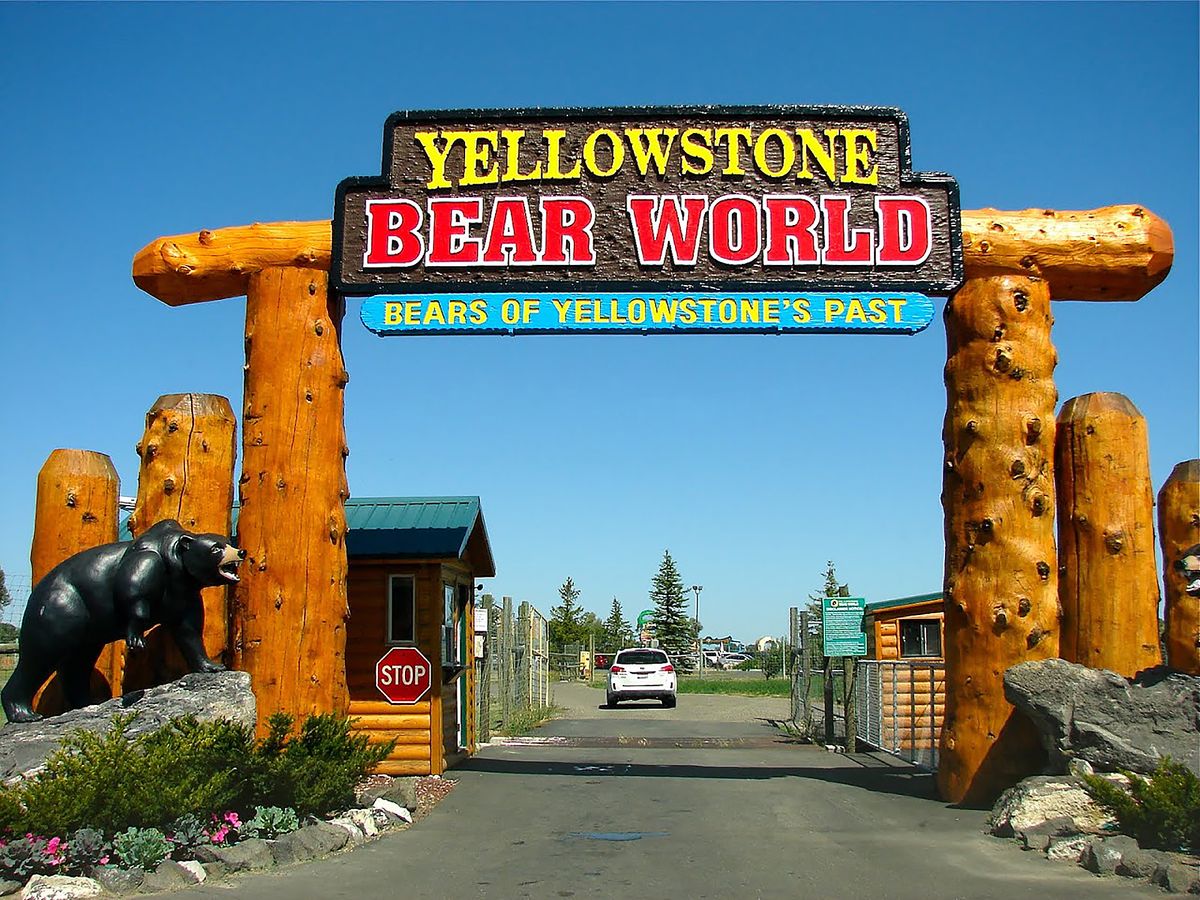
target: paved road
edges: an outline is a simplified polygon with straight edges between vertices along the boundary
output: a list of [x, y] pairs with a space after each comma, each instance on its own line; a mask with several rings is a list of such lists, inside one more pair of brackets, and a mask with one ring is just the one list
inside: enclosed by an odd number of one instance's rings
[[[537, 735], [560, 743], [489, 747], [454, 774], [461, 783], [433, 813], [411, 831], [389, 836], [355, 851], [301, 867], [188, 890], [188, 896], [289, 900], [308, 897], [505, 898], [616, 897], [729, 898], [766, 897], [833, 898], [1099, 898], [1158, 896], [1160, 891], [1121, 879], [1099, 879], [1073, 866], [1036, 859], [1009, 843], [983, 836], [985, 812], [950, 809], [932, 797], [931, 778], [881, 755], [842, 756], [791, 742], [755, 716], [759, 701], [686, 696], [675, 711], [632, 708], [586, 719], [578, 715], [553, 723]], [[573, 684], [558, 692], [558, 703], [585, 712], [603, 700], [599, 692]], [[712, 720], [716, 708], [729, 719]]]

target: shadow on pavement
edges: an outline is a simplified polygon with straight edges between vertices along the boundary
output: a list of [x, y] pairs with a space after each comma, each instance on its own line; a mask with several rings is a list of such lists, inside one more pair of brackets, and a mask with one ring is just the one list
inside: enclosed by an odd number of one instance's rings
[[865, 790], [939, 802], [933, 775], [910, 767], [901, 768], [884, 765], [867, 765], [854, 757], [844, 756], [840, 760], [855, 762], [854, 766], [724, 766], [718, 765], [573, 762], [476, 756], [457, 766], [455, 770], [497, 774], [607, 777], [761, 780], [779, 778], [803, 778], [860, 788]]

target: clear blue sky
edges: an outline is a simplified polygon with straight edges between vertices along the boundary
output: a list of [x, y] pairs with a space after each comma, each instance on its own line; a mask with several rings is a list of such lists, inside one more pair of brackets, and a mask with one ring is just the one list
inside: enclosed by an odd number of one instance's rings
[[[1155, 486], [1178, 461], [1198, 455], [1197, 4], [519, 5], [0, 5], [0, 194], [5, 428], [0, 447], [0, 563], [13, 580], [27, 578], [36, 472], [54, 447], [82, 447], [109, 453], [122, 477], [122, 493], [135, 494], [142, 416], [159, 394], [191, 390], [225, 394], [241, 410], [243, 299], [172, 310], [138, 291], [128, 276], [133, 253], [157, 236], [260, 221], [329, 218], [340, 178], [378, 173], [384, 119], [405, 108], [732, 103], [873, 104], [901, 106], [910, 115], [914, 167], [956, 175], [964, 208], [1087, 207], [1140, 202], [1172, 225], [1178, 253], [1171, 277], [1139, 304], [1058, 303], [1055, 310], [1060, 398], [1103, 389], [1125, 392], [1148, 417]], [[705, 631], [751, 638], [786, 629], [787, 609], [818, 587], [828, 558], [855, 592], [875, 600], [940, 589], [943, 551], [940, 487], [944, 338], [940, 317], [919, 336], [376, 338], [362, 328], [352, 302], [345, 329], [350, 486], [353, 494], [480, 494], [500, 574], [486, 586], [548, 610], [568, 574], [582, 590], [583, 605], [603, 615], [615, 595], [632, 614], [645, 607], [651, 577], [668, 547], [688, 584], [701, 583]]]

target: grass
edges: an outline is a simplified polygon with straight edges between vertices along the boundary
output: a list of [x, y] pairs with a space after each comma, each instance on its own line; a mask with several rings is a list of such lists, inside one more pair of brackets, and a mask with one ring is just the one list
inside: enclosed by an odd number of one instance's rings
[[536, 728], [558, 715], [562, 712], [562, 708], [555, 705], [532, 707], [526, 710], [516, 710], [508, 723], [497, 722], [492, 729], [492, 734], [510, 737], [518, 737], [527, 735]]
[[782, 677], [770, 679], [761, 678], [753, 679], [731, 679], [706, 676], [702, 679], [696, 678], [682, 678], [678, 680], [677, 694], [719, 694], [764, 697], [790, 697], [790, 681]]

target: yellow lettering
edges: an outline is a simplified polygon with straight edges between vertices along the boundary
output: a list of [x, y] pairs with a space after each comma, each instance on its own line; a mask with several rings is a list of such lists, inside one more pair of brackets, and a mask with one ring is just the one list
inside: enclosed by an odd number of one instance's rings
[[590, 298], [576, 298], [574, 302], [575, 310], [575, 321], [578, 323], [592, 323], [592, 316], [591, 318], [592, 308]]
[[[681, 152], [683, 156], [682, 165], [682, 172], [687, 175], [705, 175], [712, 171], [714, 163], [714, 155], [711, 149], [712, 137], [712, 129], [705, 129], [689, 128], [683, 132], [680, 141]], [[692, 159], [699, 160], [695, 164]]]
[[469, 185], [499, 183], [499, 170], [496, 164], [496, 153], [498, 142], [498, 135], [496, 131], [472, 131], [464, 134], [465, 154], [464, 173], [459, 185]]
[[[625, 134], [633, 151], [640, 174], [647, 175], [652, 160], [658, 175], [665, 175], [667, 164], [674, 141], [680, 130], [673, 128], [653, 128], [649, 129], [635, 128], [626, 128]], [[664, 136], [666, 140], [665, 147], [663, 143]]]
[[827, 298], [825, 302], [825, 322], [829, 323], [845, 312], [845, 303], [839, 299], [833, 298]]
[[793, 319], [796, 324], [805, 324], [811, 321], [810, 304], [808, 298], [799, 298], [792, 301], [793, 313]]
[[527, 325], [531, 320], [540, 310], [540, 301], [536, 298], [524, 298], [522, 302], [522, 322]]
[[447, 160], [453, 145], [464, 138], [465, 132], [446, 132], [439, 135], [445, 141], [444, 150], [437, 147], [438, 132], [416, 132], [415, 137], [424, 149], [432, 169], [432, 177], [427, 183], [427, 189], [448, 188], [454, 185], [447, 179], [445, 174]]
[[630, 300], [627, 313], [630, 323], [635, 324], [641, 324], [645, 322], [647, 313], [647, 308], [645, 300], [639, 297], [635, 297]]
[[547, 143], [547, 157], [544, 178], [548, 180], [577, 180], [581, 179], [582, 163], [577, 160], [573, 168], [568, 172], [562, 173], [560, 159], [562, 142], [565, 136], [566, 132], [560, 129], [544, 130], [543, 135]]
[[865, 324], [867, 321], [866, 311], [861, 300], [857, 298], [851, 298], [846, 316], [846, 322], [861, 322]]
[[656, 324], [673, 324], [676, 317], [676, 302], [663, 299], [658, 300], [652, 299], [649, 302], [652, 321]]
[[423, 324], [446, 324], [445, 316], [439, 301], [433, 300], [427, 305], [423, 319]]
[[740, 306], [740, 319], [741, 323], [759, 323], [762, 310], [757, 300], [753, 300], [746, 298], [742, 298]]
[[499, 132], [506, 145], [506, 165], [502, 180], [506, 182], [519, 181], [539, 180], [542, 176], [542, 165], [540, 159], [531, 172], [523, 173], [519, 172], [520, 162], [520, 146], [526, 132], [518, 129], [505, 129]]
[[403, 308], [401, 303], [397, 302], [385, 302], [385, 313], [384, 320], [386, 325], [393, 325], [402, 324], [402, 318]]
[[703, 309], [703, 320], [705, 324], [710, 324], [713, 320], [713, 307], [719, 302], [714, 298], [702, 298], [697, 301]]
[[471, 324], [476, 325], [481, 325], [486, 324], [488, 318], [486, 301], [481, 298], [471, 300], [470, 307], [471, 314], [470, 319]]
[[876, 148], [876, 131], [872, 129], [846, 129], [841, 132], [845, 150], [845, 172], [842, 182], [874, 185], [878, 183], [878, 169], [871, 158]]
[[763, 324], [779, 324], [780, 302], [778, 298], [768, 298], [764, 301], [763, 318]]
[[680, 323], [686, 325], [695, 324], [697, 320], [696, 303], [696, 299], [688, 297], [683, 299], [680, 303]]
[[878, 324], [882, 324], [887, 322], [888, 315], [883, 298], [872, 298], [868, 304], [871, 314], [869, 318], [871, 323]]
[[898, 323], [902, 321], [904, 307], [907, 301], [902, 298], [893, 298], [886, 301], [892, 308], [894, 317], [893, 322]]
[[[616, 132], [606, 128], [601, 128], [591, 133], [584, 144], [583, 152], [584, 162], [590, 172], [597, 177], [602, 178], [611, 177], [617, 173], [623, 164], [625, 155], [624, 146]], [[597, 141], [602, 137], [607, 138], [610, 143], [611, 165], [606, 169], [601, 169], [597, 158], [596, 149]]]
[[[781, 129], [771, 128], [763, 131], [756, 140], [754, 147], [754, 158], [759, 171], [768, 177], [781, 178], [787, 175], [792, 168], [795, 160], [795, 148], [791, 137]], [[780, 147], [781, 162], [778, 168], [772, 169], [769, 164], [767, 143], [770, 138], [774, 138], [778, 140]]]
[[414, 300], [404, 301], [404, 318], [405, 324], [416, 325], [421, 324], [421, 305], [420, 301]]
[[752, 131], [748, 128], [717, 128], [715, 134], [717, 143], [725, 142], [727, 157], [727, 165], [721, 174], [730, 175], [742, 175], [746, 174], [740, 163], [740, 141], [744, 140], [747, 146], [750, 146]]
[[565, 324], [567, 320], [567, 313], [570, 306], [570, 301], [553, 298], [552, 302], [557, 312], [559, 324]]
[[459, 324], [466, 324], [467, 304], [460, 300], [450, 300], [448, 307], [448, 324], [452, 325]]
[[820, 169], [831, 183], [838, 182], [834, 156], [835, 139], [840, 132], [838, 129], [826, 129], [824, 133], [828, 142], [826, 147], [819, 143], [811, 129], [797, 129], [796, 133], [801, 142], [801, 168], [797, 175], [797, 180], [812, 180], [813, 174], [809, 167], [810, 156], [814, 158]]

